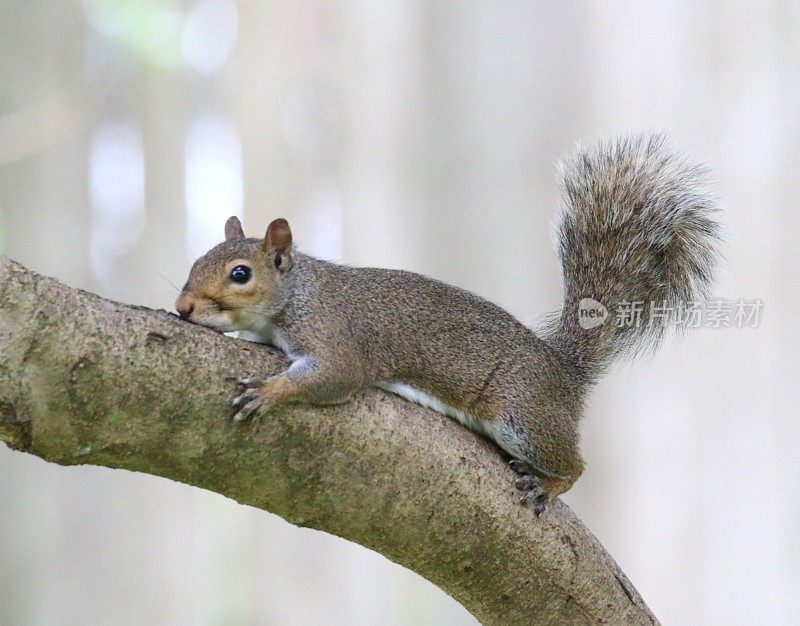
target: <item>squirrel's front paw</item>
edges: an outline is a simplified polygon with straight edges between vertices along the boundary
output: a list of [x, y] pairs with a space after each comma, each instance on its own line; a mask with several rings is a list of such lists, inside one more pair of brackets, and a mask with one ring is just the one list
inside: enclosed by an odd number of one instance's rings
[[232, 406], [239, 409], [232, 419], [235, 421], [241, 421], [253, 416], [258, 410], [267, 410], [280, 401], [289, 399], [297, 394], [299, 386], [285, 375], [280, 374], [266, 378], [257, 377], [243, 379], [238, 382], [245, 388], [244, 392], [235, 398], [232, 402]]
[[237, 396], [231, 403], [232, 406], [239, 409], [237, 413], [233, 416], [233, 420], [238, 422], [253, 416], [266, 402], [267, 399], [263, 391], [266, 380], [262, 378], [254, 377], [240, 380], [239, 384], [245, 388], [243, 393]]

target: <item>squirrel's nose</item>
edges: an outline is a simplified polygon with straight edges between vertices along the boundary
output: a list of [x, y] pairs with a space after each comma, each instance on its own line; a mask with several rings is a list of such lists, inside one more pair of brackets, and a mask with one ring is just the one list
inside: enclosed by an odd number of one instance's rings
[[188, 319], [194, 309], [194, 302], [192, 298], [187, 294], [182, 293], [178, 298], [176, 302], [176, 309], [182, 319]]

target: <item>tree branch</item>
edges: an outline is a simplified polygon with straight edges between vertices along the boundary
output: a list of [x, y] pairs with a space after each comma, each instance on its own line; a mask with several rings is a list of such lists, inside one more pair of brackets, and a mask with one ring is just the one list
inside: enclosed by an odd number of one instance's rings
[[518, 503], [511, 472], [492, 445], [441, 415], [373, 389], [362, 390], [350, 403], [335, 407], [290, 406], [267, 413], [257, 427], [231, 423], [229, 405], [238, 377], [274, 373], [286, 366], [285, 358], [273, 349], [224, 336], [187, 323], [166, 312], [115, 303], [36, 274], [11, 261], [0, 259], [0, 439], [11, 447], [63, 465], [92, 464], [150, 473], [207, 489], [276, 514], [294, 524], [316, 528], [362, 544], [415, 571], [455, 598], [485, 624], [580, 623], [653, 623], [657, 621], [619, 567], [567, 506], [557, 500], [540, 519]]

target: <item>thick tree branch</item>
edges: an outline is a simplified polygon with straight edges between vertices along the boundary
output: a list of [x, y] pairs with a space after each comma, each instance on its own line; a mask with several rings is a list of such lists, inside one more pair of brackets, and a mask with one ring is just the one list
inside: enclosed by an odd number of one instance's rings
[[144, 472], [199, 486], [280, 515], [291, 523], [323, 530], [367, 546], [424, 576], [452, 596], [485, 624], [582, 623], [655, 623], [654, 617], [619, 567], [566, 505], [558, 501], [539, 519], [517, 502], [512, 473], [492, 446], [445, 417], [374, 389], [363, 390], [352, 402], [336, 407], [291, 406], [264, 415], [258, 429], [231, 422], [229, 405], [238, 377], [273, 373], [285, 366], [285, 359], [271, 348], [229, 338], [187, 323], [168, 313], [112, 302], [31, 272], [13, 262], [0, 259], [0, 438], [12, 447], [64, 465], [93, 464]]

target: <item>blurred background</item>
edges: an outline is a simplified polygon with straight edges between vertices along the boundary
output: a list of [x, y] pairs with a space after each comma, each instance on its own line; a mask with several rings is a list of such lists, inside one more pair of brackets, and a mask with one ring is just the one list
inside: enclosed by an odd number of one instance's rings
[[[560, 274], [549, 233], [557, 200], [553, 161], [578, 140], [638, 129], [665, 129], [675, 144], [712, 167], [731, 235], [716, 294], [728, 298], [761, 298], [764, 306], [758, 328], [704, 328], [638, 362], [618, 366], [593, 394], [583, 430], [587, 472], [565, 499], [605, 545], [664, 623], [788, 624], [800, 621], [800, 447], [798, 371], [800, 291], [797, 282], [800, 179], [800, 4], [793, 2], [508, 2], [180, 0], [0, 0], [0, 250], [32, 269], [111, 298], [169, 310], [194, 258], [221, 239], [225, 217], [241, 215], [248, 235], [260, 235], [273, 217], [288, 217], [301, 249], [332, 260], [415, 270], [477, 292], [529, 322], [560, 304]], [[371, 551], [197, 489], [144, 475], [93, 467], [61, 468], [0, 448], [0, 624], [475, 624], [465, 610], [429, 583]]]

